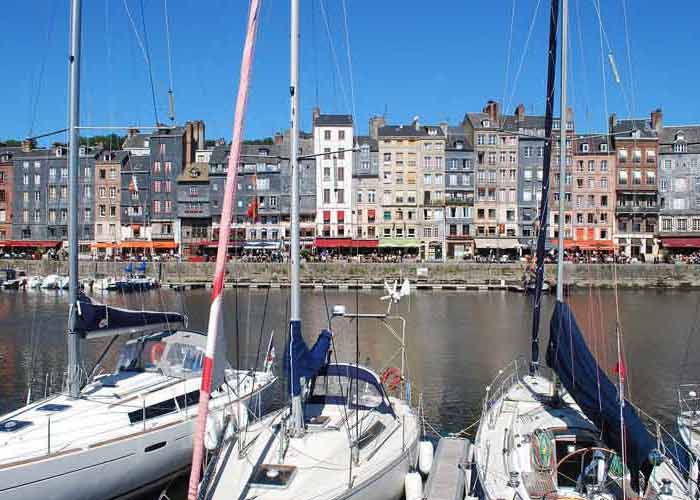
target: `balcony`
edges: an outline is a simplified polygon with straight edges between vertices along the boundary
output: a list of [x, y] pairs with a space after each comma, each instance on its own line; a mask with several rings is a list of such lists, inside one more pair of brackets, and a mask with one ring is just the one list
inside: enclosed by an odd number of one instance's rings
[[616, 214], [659, 214], [659, 207], [657, 206], [652, 207], [642, 206], [624, 205], [620, 206], [618, 205], [615, 209]]

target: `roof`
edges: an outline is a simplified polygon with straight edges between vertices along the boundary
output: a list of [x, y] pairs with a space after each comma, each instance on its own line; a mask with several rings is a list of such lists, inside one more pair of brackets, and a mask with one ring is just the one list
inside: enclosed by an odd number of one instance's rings
[[369, 144], [370, 148], [370, 151], [378, 152], [378, 141], [372, 137], [362, 135], [364, 136], [355, 136], [354, 139], [355, 145], [360, 146], [364, 144]]
[[127, 136], [122, 146], [123, 149], [145, 148], [145, 141], [150, 138], [150, 134], [137, 133], [131, 136]]
[[[440, 126], [432, 125], [420, 125], [416, 127], [413, 124], [409, 125], [387, 125], [378, 128], [378, 136], [389, 137], [433, 137], [444, 138], [444, 132]], [[429, 128], [436, 130], [436, 134], [432, 135], [428, 133]]]
[[21, 152], [21, 147], [17, 146], [3, 146], [5, 147], [0, 147], [0, 156], [9, 155], [10, 159], [15, 155], [20, 152]]
[[687, 146], [687, 153], [700, 153], [700, 125], [688, 125], [684, 126], [673, 126], [663, 127], [659, 136], [659, 153], [664, 154], [673, 153], [673, 145], [677, 142], [684, 142]]
[[314, 126], [353, 126], [353, 120], [351, 115], [343, 114], [344, 115], [336, 114], [319, 114], [314, 119]]
[[99, 152], [102, 153], [111, 153], [114, 157], [108, 160], [104, 158], [104, 154], [99, 154], [96, 159], [97, 162], [102, 163], [122, 163], [124, 159], [125, 159], [129, 156], [129, 152], [124, 150], [114, 150], [112, 151], [106, 150]]
[[[462, 127], [448, 127], [448, 133], [446, 147], [447, 150], [456, 150], [473, 151], [473, 145], [472, 145], [469, 137], [465, 133]], [[457, 143], [462, 142], [463, 147], [457, 149]]]
[[635, 131], [639, 131], [640, 135], [635, 138], [650, 139], [658, 137], [656, 131], [652, 128], [650, 120], [645, 118], [641, 119], [634, 118], [632, 119], [626, 119], [618, 120], [612, 128], [613, 133], [617, 139], [634, 138], [632, 134]]
[[[574, 140], [575, 146], [574, 155], [582, 155], [609, 154], [613, 154], [613, 148], [610, 142], [608, 135], [603, 133], [597, 134], [582, 134], [576, 135]], [[589, 144], [589, 152], [584, 152], [581, 148], [582, 144]], [[607, 152], [600, 150], [600, 144], [607, 144], [608, 148]]]

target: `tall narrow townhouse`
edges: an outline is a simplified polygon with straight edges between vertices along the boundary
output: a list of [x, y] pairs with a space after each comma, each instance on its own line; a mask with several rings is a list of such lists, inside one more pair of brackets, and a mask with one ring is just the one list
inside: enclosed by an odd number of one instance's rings
[[[317, 240], [329, 238], [346, 240], [353, 235], [352, 225], [352, 192], [353, 142], [354, 138], [353, 121], [351, 115], [321, 114], [317, 107], [313, 114], [313, 152], [316, 157], [316, 232]], [[319, 242], [316, 246], [326, 246]]]
[[[573, 220], [575, 215], [573, 176], [574, 170], [573, 163], [574, 141], [575, 128], [573, 111], [569, 108], [566, 114], [566, 118], [563, 124], [560, 116], [553, 119], [552, 136], [552, 150], [550, 170], [550, 188], [549, 205], [550, 209], [549, 230], [552, 245], [556, 247], [559, 235], [560, 205], [560, 196], [564, 197], [563, 209], [564, 223], [564, 240], [573, 240], [574, 230]], [[564, 178], [564, 194], [560, 194], [560, 178], [561, 136], [563, 132], [566, 137], [565, 165]]]
[[662, 127], [662, 113], [660, 109], [651, 113], [650, 119], [632, 119], [618, 120], [615, 114], [611, 115], [609, 122], [609, 130], [611, 143], [617, 154], [616, 168], [617, 172], [616, 195], [616, 228], [613, 238], [618, 248], [619, 253], [642, 260], [649, 261], [658, 255], [658, 245], [656, 241], [659, 213], [657, 176], [658, 140]]
[[658, 164], [659, 186], [659, 214], [660, 222], [658, 234], [662, 252], [667, 255], [700, 251], [700, 125], [684, 125], [682, 126], [664, 126], [659, 137], [659, 160]]
[[463, 122], [465, 132], [473, 139], [476, 163], [476, 191], [474, 224], [476, 228], [475, 241], [477, 252], [483, 254], [492, 254], [503, 251], [513, 253], [519, 248], [518, 238], [517, 204], [517, 165], [518, 143], [517, 134], [507, 130], [497, 102], [489, 101], [481, 113], [467, 113]]
[[121, 180], [122, 170], [128, 159], [128, 153], [124, 151], [104, 150], [99, 154], [95, 164], [94, 181], [94, 211], [95, 227], [94, 231], [95, 237], [92, 246], [93, 254], [110, 257], [119, 253], [119, 245], [121, 238]]
[[422, 242], [420, 256], [426, 260], [444, 260], [446, 256], [445, 239], [445, 150], [447, 126], [437, 126], [431, 125], [421, 126], [417, 117], [411, 125], [420, 132], [419, 139], [421, 144], [419, 162], [422, 172], [422, 190], [419, 199], [419, 206], [422, 205], [419, 211], [419, 219], [422, 229]]
[[574, 143], [573, 199], [574, 203], [573, 238], [571, 245], [580, 250], [614, 252], [614, 246], [612, 240], [615, 210], [615, 155], [611, 147], [607, 134], [588, 134], [577, 136]]
[[473, 255], [473, 240], [471, 228], [474, 202], [474, 151], [470, 140], [464, 132], [463, 127], [449, 127], [446, 142], [445, 156], [446, 160], [445, 179], [445, 214], [447, 231], [445, 235], [446, 245], [446, 257], [459, 259]]
[[379, 153], [377, 139], [367, 136], [355, 136], [355, 150], [353, 172], [353, 191], [352, 207], [354, 232], [353, 237], [353, 246], [359, 248], [378, 248], [378, 233], [377, 229], [379, 210], [379, 206], [377, 202], [377, 195], [379, 188], [379, 162], [378, 157]]
[[22, 150], [18, 147], [0, 147], [0, 244], [5, 245], [12, 239], [12, 204], [14, 172], [12, 157]]

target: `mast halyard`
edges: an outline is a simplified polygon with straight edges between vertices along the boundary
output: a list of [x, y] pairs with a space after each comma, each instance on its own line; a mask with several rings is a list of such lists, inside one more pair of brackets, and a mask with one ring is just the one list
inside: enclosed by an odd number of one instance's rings
[[543, 159], [542, 197], [540, 203], [538, 240], [536, 255], [536, 277], [532, 331], [532, 346], [530, 372], [536, 375], [539, 365], [539, 329], [541, 310], [541, 297], [544, 278], [544, 262], [548, 223], [550, 178], [552, 143], [551, 139], [553, 118], [556, 71], [557, 45], [557, 35], [559, 4], [559, 0], [552, 0], [550, 12], [550, 23], [546, 98], [545, 121], [544, 125], [545, 131], [545, 141]]
[[69, 74], [69, 222], [69, 319], [67, 340], [68, 348], [67, 382], [69, 395], [77, 399], [80, 395], [80, 338], [76, 332], [78, 288], [79, 287], [78, 266], [79, 243], [78, 238], [78, 223], [79, 199], [78, 186], [79, 164], [79, 131], [80, 119], [79, 115], [80, 85], [81, 19], [82, 0], [71, 0], [71, 7]]
[[565, 177], [567, 150], [567, 132], [568, 128], [567, 103], [567, 67], [568, 51], [567, 47], [568, 41], [568, 0], [562, 0], [562, 41], [561, 74], [560, 132], [559, 205], [558, 244], [557, 275], [557, 285], [556, 300], [563, 303], [563, 288], [564, 284], [563, 280], [564, 270], [564, 240], [565, 218], [564, 210], [565, 194]]
[[[291, 11], [290, 22], [291, 26], [290, 53], [290, 153], [291, 181], [290, 248], [291, 281], [290, 300], [290, 341], [293, 342], [294, 336], [292, 332], [296, 329], [301, 330], [300, 303], [300, 267], [299, 236], [300, 232], [299, 221], [299, 191], [298, 138], [299, 134], [298, 111], [299, 94], [298, 83], [299, 29], [299, 0], [291, 0]], [[301, 394], [294, 394], [292, 388], [292, 432], [294, 436], [301, 436], [304, 432], [304, 427]], [[290, 363], [294, 363], [291, 355], [293, 351], [290, 346]], [[290, 389], [295, 385], [290, 382]], [[294, 367], [290, 366], [292, 373]]]

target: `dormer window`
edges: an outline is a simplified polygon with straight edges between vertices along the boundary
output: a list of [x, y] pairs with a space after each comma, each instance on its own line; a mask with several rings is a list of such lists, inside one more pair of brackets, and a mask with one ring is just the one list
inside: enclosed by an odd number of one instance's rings
[[553, 122], [553, 128], [555, 129], [559, 129], [560, 127], [560, 120], [556, 119]]
[[490, 121], [488, 120], [483, 120], [482, 122], [482, 126], [485, 127], [490, 127]]
[[675, 135], [675, 141], [683, 141], [685, 140], [684, 136], [684, 132], [680, 131]]
[[264, 157], [269, 156], [269, 149], [265, 148], [262, 148], [258, 150], [259, 154], [259, 155]]
[[641, 131], [638, 129], [637, 129], [632, 132], [632, 137], [635, 138], [640, 138], [641, 136]]
[[365, 154], [369, 154], [370, 150], [370, 148], [369, 144], [362, 144], [360, 148], [361, 149], [361, 153]]
[[581, 151], [584, 153], [588, 153], [589, 151], [589, 144], [587, 143], [583, 143], [581, 146]]
[[87, 147], [85, 146], [80, 146], [79, 153], [81, 155], [86, 155], [87, 153]]
[[428, 135], [433, 136], [437, 135], [437, 130], [433, 128], [429, 128], [428, 131]]
[[150, 147], [150, 141], [147, 139], [145, 139], [144, 142], [144, 147], [146, 148]]
[[461, 150], [464, 148], [464, 144], [463, 141], [456, 141], [455, 144], [455, 149], [460, 150]]

